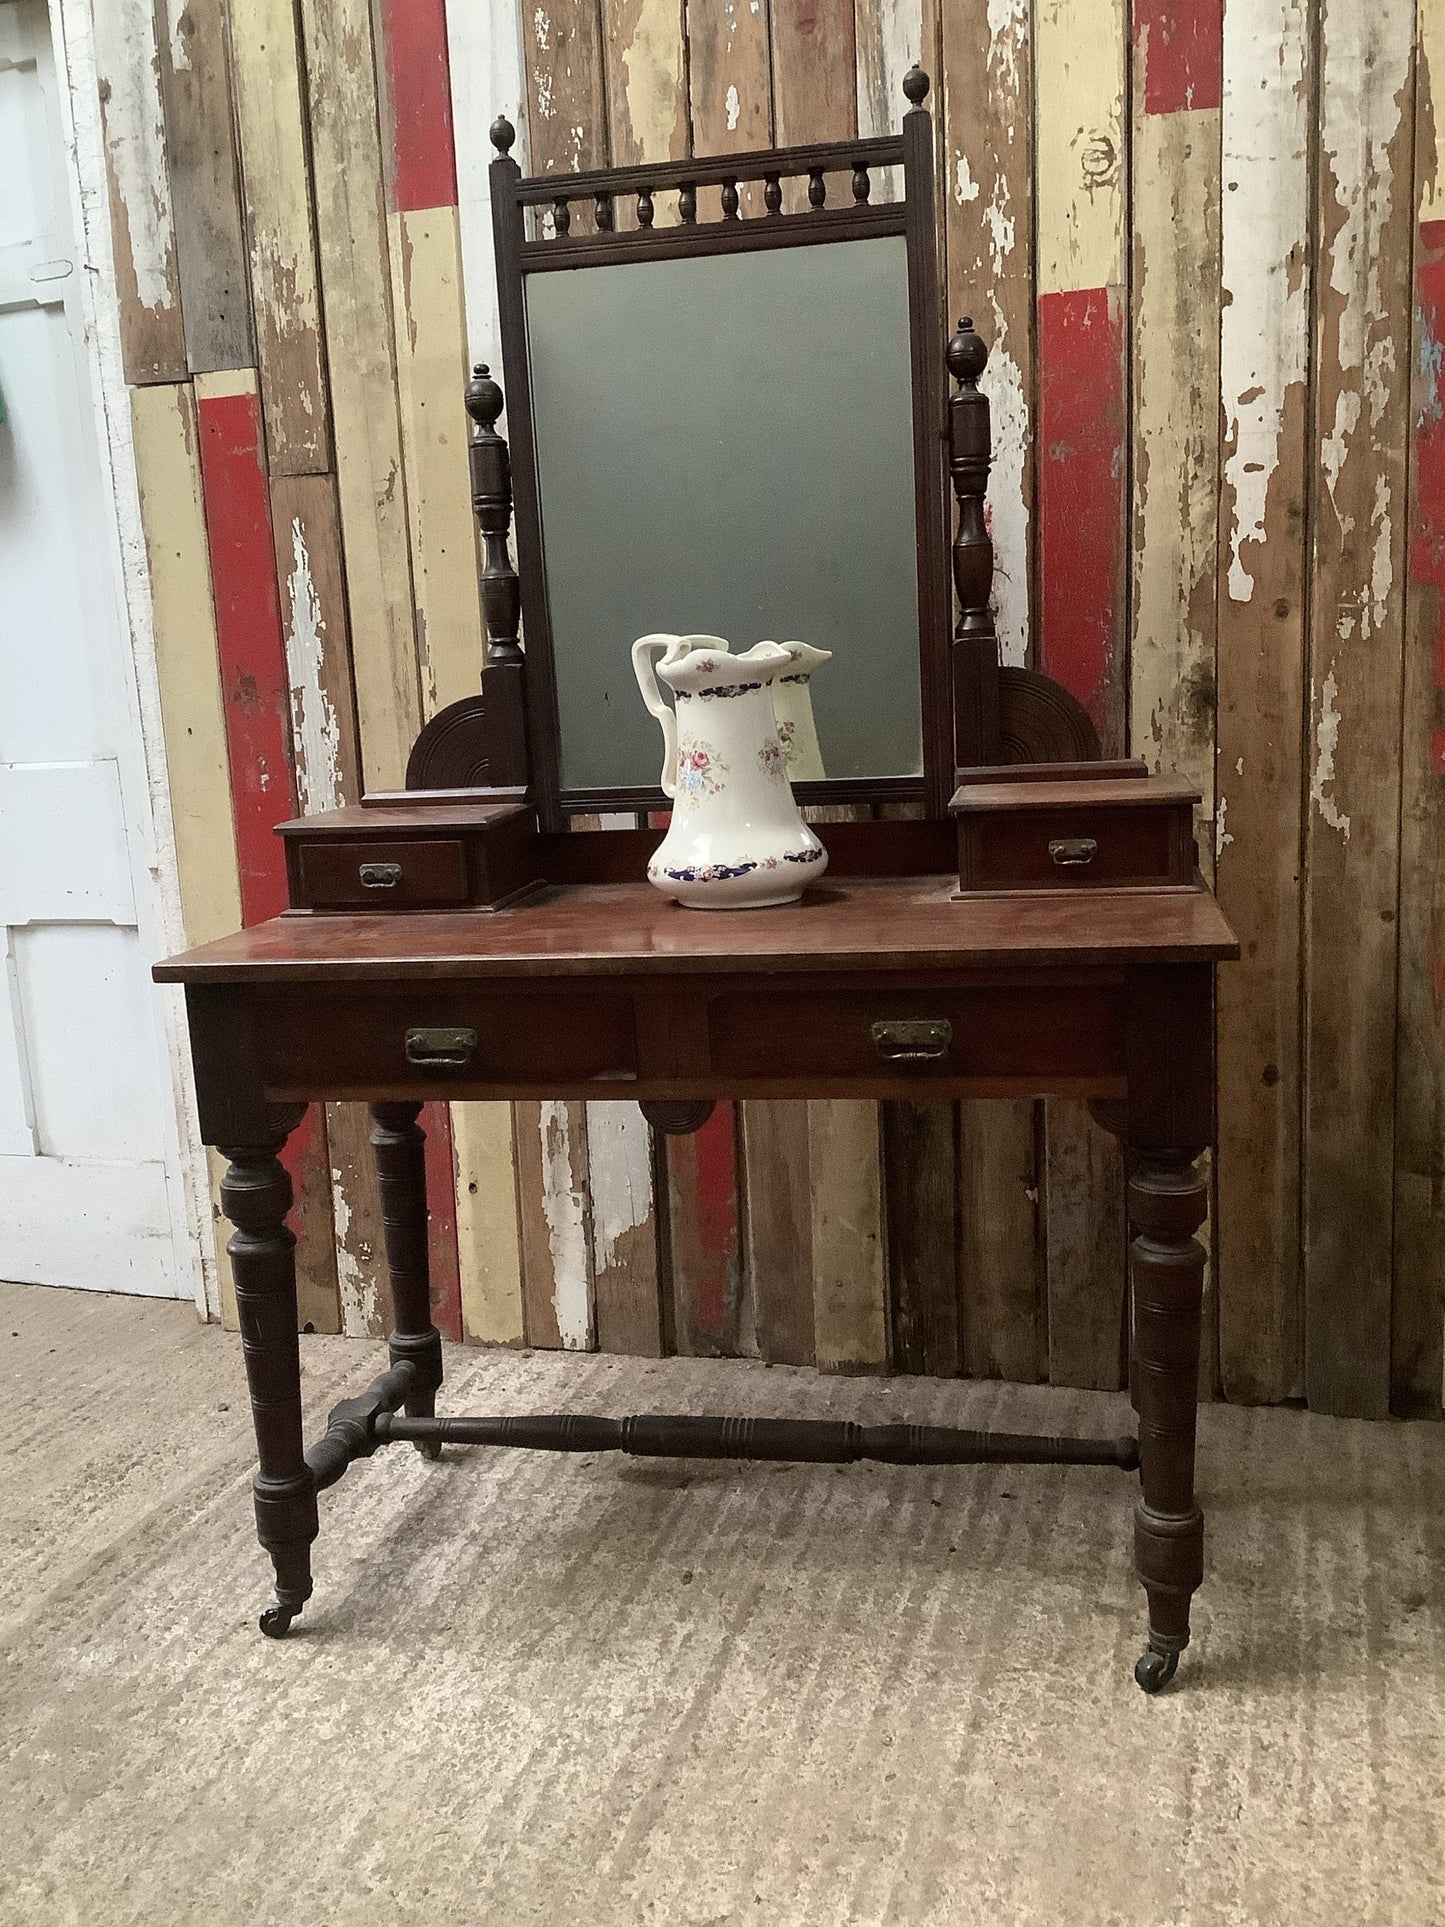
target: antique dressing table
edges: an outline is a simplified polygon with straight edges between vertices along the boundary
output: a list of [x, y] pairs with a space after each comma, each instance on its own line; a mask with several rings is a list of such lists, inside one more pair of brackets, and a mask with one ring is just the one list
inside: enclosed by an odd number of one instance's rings
[[[230, 1161], [222, 1190], [258, 1447], [256, 1521], [277, 1580], [261, 1629], [281, 1637], [309, 1598], [319, 1493], [386, 1442], [409, 1440], [433, 1458], [446, 1440], [567, 1451], [915, 1464], [1060, 1461], [1139, 1471], [1135, 1563], [1148, 1597], [1148, 1644], [1135, 1676], [1151, 1692], [1173, 1676], [1202, 1574], [1203, 1524], [1192, 1485], [1206, 1187], [1194, 1163], [1213, 1137], [1213, 967], [1238, 947], [1196, 868], [1190, 791], [1133, 763], [1103, 764], [1088, 716], [1047, 677], [1000, 666], [989, 604], [993, 558], [982, 505], [990, 457], [984, 345], [965, 320], [942, 354], [927, 78], [914, 69], [900, 137], [526, 180], [510, 157], [512, 128], [496, 123], [492, 186], [510, 448], [497, 431], [503, 390], [480, 368], [467, 390], [488, 644], [479, 694], [438, 714], [416, 741], [404, 793], [284, 826], [292, 911], [158, 966], [157, 979], [185, 985], [202, 1132]], [[429, 1099], [635, 1098], [660, 1132], [696, 1130], [718, 1098], [1036, 1096], [1084, 1097], [1130, 1152], [1131, 1385], [1139, 1438], [1032, 1438], [937, 1427], [656, 1415], [435, 1416], [443, 1353], [430, 1315], [421, 1105]], [[825, 772], [794, 786], [823, 819], [828, 875], [791, 906], [718, 913], [681, 909], [644, 881], [659, 832], [652, 726], [629, 684], [631, 641], [662, 627], [756, 639], [800, 636], [835, 652], [816, 689]], [[311, 1101], [370, 1104], [396, 1316], [388, 1369], [306, 1448], [302, 1428], [290, 1183], [277, 1155]], [[636, 813], [637, 828], [579, 828], [595, 813]], [[507, 541], [515, 506], [520, 574]]]

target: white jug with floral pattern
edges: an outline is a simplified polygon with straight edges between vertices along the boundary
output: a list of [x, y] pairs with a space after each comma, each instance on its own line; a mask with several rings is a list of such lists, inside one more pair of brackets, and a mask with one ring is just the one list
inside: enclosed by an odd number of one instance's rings
[[[661, 785], [673, 804], [671, 825], [648, 866], [648, 880], [679, 903], [696, 908], [746, 908], [793, 901], [826, 870], [827, 852], [801, 818], [790, 787], [771, 700], [773, 680], [795, 666], [790, 649], [765, 641], [734, 657], [726, 641], [707, 635], [657, 635], [642, 636], [632, 647], [633, 665], [645, 703], [662, 727], [665, 746]], [[674, 692], [674, 706], [669, 706], [657, 686], [658, 677]]]

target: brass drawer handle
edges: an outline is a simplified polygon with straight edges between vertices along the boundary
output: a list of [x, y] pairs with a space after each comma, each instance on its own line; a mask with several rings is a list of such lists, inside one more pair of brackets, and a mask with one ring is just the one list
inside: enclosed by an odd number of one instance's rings
[[369, 889], [393, 889], [402, 881], [402, 866], [395, 862], [365, 862], [359, 865], [359, 877], [362, 887]]
[[1048, 847], [1049, 853], [1055, 865], [1061, 868], [1074, 869], [1087, 867], [1096, 855], [1098, 846], [1095, 838], [1059, 838], [1050, 841]]
[[871, 1026], [871, 1036], [878, 1054], [887, 1062], [900, 1065], [915, 1065], [942, 1061], [947, 1057], [952, 1040], [952, 1027], [949, 1020], [889, 1020], [874, 1022]]
[[410, 1064], [425, 1067], [458, 1069], [466, 1066], [476, 1051], [478, 1039], [475, 1029], [462, 1027], [410, 1028], [405, 1035], [405, 1055]]

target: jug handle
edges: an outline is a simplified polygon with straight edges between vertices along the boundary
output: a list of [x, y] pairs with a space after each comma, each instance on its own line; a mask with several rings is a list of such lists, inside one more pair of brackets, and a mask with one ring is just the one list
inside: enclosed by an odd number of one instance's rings
[[653, 652], [669, 648], [680, 640], [676, 635], [659, 633], [641, 637], [632, 645], [632, 661], [637, 682], [647, 709], [659, 721], [664, 737], [664, 758], [660, 787], [668, 798], [676, 798], [677, 731], [674, 711], [661, 696], [651, 658]]

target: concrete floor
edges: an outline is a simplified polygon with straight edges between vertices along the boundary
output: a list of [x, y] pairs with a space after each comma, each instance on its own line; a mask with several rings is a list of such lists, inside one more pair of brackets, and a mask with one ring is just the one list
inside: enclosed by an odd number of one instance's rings
[[[1106, 1470], [727, 1467], [458, 1451], [434, 1467], [398, 1446], [359, 1466], [324, 1501], [315, 1599], [288, 1642], [263, 1641], [253, 1623], [269, 1592], [249, 1513], [250, 1423], [236, 1338], [197, 1325], [188, 1307], [0, 1286], [5, 1429], [0, 1494], [0, 1919], [6, 1927], [272, 1923], [826, 1924], [1343, 1923], [1445, 1921], [1445, 1599], [1441, 1570], [1445, 1427], [1346, 1424], [1288, 1412], [1211, 1408], [1202, 1415], [1202, 1495], [1210, 1515], [1209, 1574], [1177, 1688], [1147, 1701], [1129, 1678], [1144, 1619], [1128, 1556], [1128, 1477]], [[1117, 1397], [920, 1381], [831, 1380], [748, 1365], [449, 1351], [449, 1409], [736, 1409], [1115, 1431], [1127, 1416]], [[311, 1424], [377, 1367], [378, 1348], [318, 1337], [302, 1343]]]

